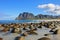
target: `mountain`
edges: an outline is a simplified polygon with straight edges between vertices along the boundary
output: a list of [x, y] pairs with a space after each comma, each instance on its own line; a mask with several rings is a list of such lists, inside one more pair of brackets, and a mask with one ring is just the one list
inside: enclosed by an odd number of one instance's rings
[[18, 17], [17, 16], [16, 20], [25, 19], [33, 19], [35, 17], [32, 13], [24, 12], [22, 13], [20, 13]]
[[32, 19], [56, 19], [60, 18], [60, 15], [58, 16], [46, 15], [39, 14], [35, 16], [34, 15], [33, 13], [25, 12], [21, 13], [20, 13], [18, 17], [17, 16], [16, 20], [21, 20]]
[[56, 19], [56, 16], [49, 15], [45, 15], [39, 14], [36, 16], [39, 20], [39, 18], [42, 19], [53, 19], [55, 17]]

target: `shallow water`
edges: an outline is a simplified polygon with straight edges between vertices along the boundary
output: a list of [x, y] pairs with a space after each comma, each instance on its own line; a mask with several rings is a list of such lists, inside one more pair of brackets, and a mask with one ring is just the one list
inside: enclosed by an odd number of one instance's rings
[[32, 23], [30, 22], [34, 23], [37, 22], [35, 23], [42, 21], [40, 20], [0, 20], [0, 24], [4, 24], [15, 23]]

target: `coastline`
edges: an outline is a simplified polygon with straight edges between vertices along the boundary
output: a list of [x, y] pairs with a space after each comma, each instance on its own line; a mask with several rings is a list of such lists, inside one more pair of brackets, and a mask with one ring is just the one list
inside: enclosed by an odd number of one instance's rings
[[[57, 21], [57, 20], [54, 20], [54, 21], [53, 20], [49, 20], [46, 22], [37, 23], [35, 24], [35, 23], [30, 23], [29, 25], [28, 23], [24, 23], [24, 24], [15, 24], [13, 23], [13, 24], [4, 24], [3, 25], [1, 23], [0, 28], [2, 28], [2, 29], [0, 29], [0, 37], [3, 38], [3, 40], [14, 40], [18, 35], [19, 37], [24, 36], [25, 38], [24, 40], [30, 40], [31, 39], [31, 40], [38, 40], [39, 38], [42, 38], [42, 37], [47, 37], [51, 39], [55, 40], [57, 36], [57, 39], [59, 39], [60, 40], [59, 38], [60, 36], [58, 37], [58, 34], [55, 35], [50, 32], [49, 32], [52, 28], [55, 28], [55, 25], [58, 27], [59, 27], [59, 23], [60, 23], [60, 21], [59, 20]], [[14, 27], [17, 31], [12, 31], [12, 30], [10, 30], [12, 28], [14, 30]], [[45, 34], [48, 34], [48, 36], [44, 36]], [[45, 24], [48, 24], [48, 25], [45, 25]], [[35, 29], [36, 27], [37, 29]], [[20, 31], [18, 31], [20, 29]], [[9, 32], [8, 30], [10, 30]], [[21, 33], [20, 31], [22, 31]], [[24, 35], [22, 35], [23, 33]], [[30, 28], [30, 27], [32, 27]], [[26, 32], [28, 32], [26, 33]], [[46, 20], [45, 20], [46, 21]], [[18, 30], [17, 30], [18, 29]], [[1, 31], [2, 30], [2, 31]], [[25, 33], [25, 34], [24, 33]], [[54, 37], [53, 37], [54, 36]]]

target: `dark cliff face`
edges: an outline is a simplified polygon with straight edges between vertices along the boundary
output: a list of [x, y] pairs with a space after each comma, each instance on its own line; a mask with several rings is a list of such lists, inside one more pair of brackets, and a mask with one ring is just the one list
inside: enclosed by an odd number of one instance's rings
[[18, 17], [17, 16], [16, 20], [21, 20], [32, 19], [46, 19], [44, 18], [51, 19], [55, 19], [60, 18], [60, 16], [58, 16], [46, 15], [39, 14], [35, 16], [31, 13], [27, 12], [22, 12], [24, 13], [20, 13]]
[[42, 19], [43, 18], [53, 18], [53, 16], [51, 15], [44, 15], [40, 14], [35, 17]]
[[16, 19], [18, 20], [21, 19], [33, 19], [34, 17], [35, 16], [31, 13], [25, 12], [21, 13], [20, 14]]

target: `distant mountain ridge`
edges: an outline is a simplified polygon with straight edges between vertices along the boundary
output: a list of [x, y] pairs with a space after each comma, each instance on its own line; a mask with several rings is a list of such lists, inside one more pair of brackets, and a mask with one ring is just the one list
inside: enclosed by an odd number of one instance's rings
[[58, 16], [46, 15], [39, 14], [35, 16], [33, 13], [25, 12], [21, 13], [20, 13], [18, 17], [17, 16], [15, 20], [20, 20], [31, 19], [59, 19], [60, 17], [60, 16]]

